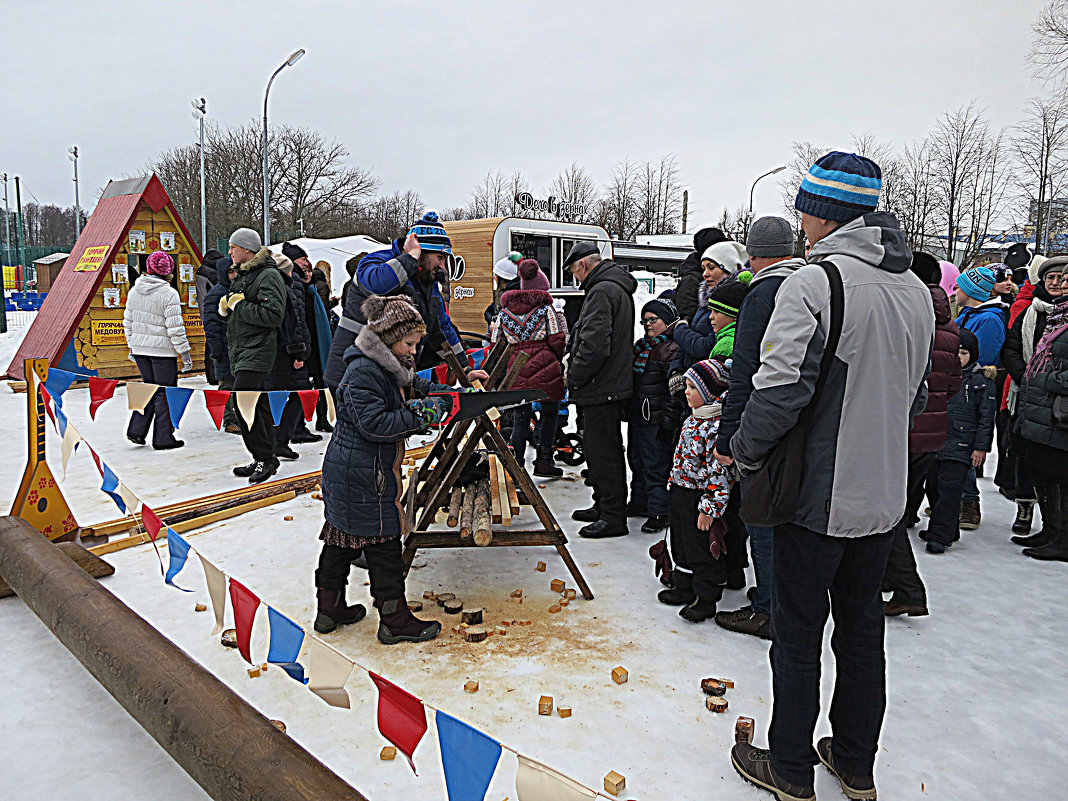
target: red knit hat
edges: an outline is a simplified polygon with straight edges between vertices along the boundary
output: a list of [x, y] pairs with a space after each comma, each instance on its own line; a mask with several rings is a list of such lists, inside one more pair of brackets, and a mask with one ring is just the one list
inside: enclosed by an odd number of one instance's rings
[[174, 262], [170, 255], [162, 251], [156, 251], [148, 256], [146, 270], [148, 274], [164, 277], [170, 276], [173, 272], [174, 268]]
[[520, 262], [518, 270], [520, 278], [520, 285], [522, 290], [540, 290], [548, 292], [550, 289], [549, 281], [541, 270], [537, 261], [533, 259], [525, 259]]

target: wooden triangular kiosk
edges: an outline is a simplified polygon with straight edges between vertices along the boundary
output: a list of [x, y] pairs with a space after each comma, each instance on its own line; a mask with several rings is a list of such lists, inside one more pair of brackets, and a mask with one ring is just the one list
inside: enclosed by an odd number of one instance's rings
[[[404, 561], [409, 568], [418, 549], [499, 546], [554, 546], [585, 599], [592, 600], [593, 595], [566, 546], [567, 540], [551, 511], [525, 469], [516, 461], [505, 440], [490, 417], [499, 417], [491, 412], [476, 418], [449, 422], [422, 463], [411, 472], [403, 500], [410, 530], [404, 541]], [[518, 354], [508, 370], [513, 348], [501, 340], [490, 351], [483, 366], [489, 375], [485, 389], [490, 390], [509, 390], [529, 356], [525, 353]], [[488, 475], [464, 486], [460, 486], [461, 472], [480, 451], [487, 455]], [[511, 517], [519, 512], [521, 502], [532, 507], [542, 527], [520, 530], [510, 529]], [[464, 386], [468, 383], [455, 357], [450, 353], [444, 357], [453, 374]], [[448, 509], [446, 528], [432, 528], [441, 509]]]

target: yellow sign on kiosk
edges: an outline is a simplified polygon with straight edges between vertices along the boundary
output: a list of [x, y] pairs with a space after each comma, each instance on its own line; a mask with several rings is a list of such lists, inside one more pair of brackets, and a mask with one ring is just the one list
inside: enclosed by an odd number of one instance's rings
[[126, 341], [122, 320], [98, 320], [92, 320], [91, 339], [91, 344], [95, 346], [110, 345], [125, 345]]
[[78, 272], [95, 272], [101, 268], [107, 256], [110, 246], [106, 245], [102, 246], [97, 246], [87, 247], [83, 252], [73, 269]]

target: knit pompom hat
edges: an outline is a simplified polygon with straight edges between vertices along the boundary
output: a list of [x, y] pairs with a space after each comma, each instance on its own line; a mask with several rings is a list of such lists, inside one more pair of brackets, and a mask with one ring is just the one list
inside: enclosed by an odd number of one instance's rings
[[174, 268], [174, 263], [172, 257], [164, 251], [156, 251], [149, 255], [147, 259], [146, 272], [149, 274], [164, 277], [170, 276], [173, 272]]
[[982, 266], [970, 268], [959, 275], [956, 282], [958, 288], [969, 298], [983, 302], [989, 299], [995, 283], [994, 273], [989, 267]]
[[362, 302], [361, 309], [367, 321], [368, 328], [378, 336], [386, 346], [391, 346], [413, 333], [417, 332], [421, 335], [425, 333], [425, 325], [417, 309], [405, 296], [396, 296], [388, 297], [373, 295]]
[[416, 234], [421, 250], [425, 251], [440, 252], [447, 254], [452, 254], [452, 242], [440, 220], [439, 215], [434, 211], [427, 211], [422, 218], [409, 229], [408, 234]]
[[663, 297], [659, 297], [651, 300], [646, 303], [641, 310], [640, 318], [644, 316], [646, 312], [650, 312], [658, 316], [660, 320], [669, 326], [679, 319], [677, 308], [672, 300]]
[[549, 281], [541, 270], [537, 261], [533, 259], [524, 259], [519, 263], [518, 272], [520, 279], [520, 285], [522, 290], [539, 290], [548, 292], [550, 288]]
[[710, 403], [728, 387], [730, 382], [730, 371], [724, 363], [716, 359], [708, 359], [696, 363], [685, 372], [684, 377], [692, 383], [699, 393], [706, 404]]
[[833, 151], [817, 160], [804, 177], [795, 200], [795, 209], [821, 219], [839, 222], [847, 222], [876, 209], [882, 185], [881, 170], [877, 164], [868, 158], [856, 154]]

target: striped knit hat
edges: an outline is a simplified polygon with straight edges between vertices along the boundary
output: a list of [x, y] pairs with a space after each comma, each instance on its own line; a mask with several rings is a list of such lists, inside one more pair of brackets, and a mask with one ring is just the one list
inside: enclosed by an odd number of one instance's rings
[[795, 209], [821, 219], [842, 222], [847, 222], [876, 209], [882, 184], [881, 171], [878, 165], [866, 157], [834, 151], [820, 158], [812, 166], [802, 181], [795, 202]]
[[413, 233], [417, 236], [421, 250], [439, 252], [449, 254], [453, 253], [451, 241], [445, 229], [439, 220], [438, 214], [434, 211], [427, 211], [422, 218], [409, 229], [408, 234]]
[[729, 368], [722, 362], [715, 359], [708, 359], [696, 363], [685, 372], [684, 377], [692, 383], [699, 393], [706, 404], [710, 403], [729, 386], [730, 378]]

